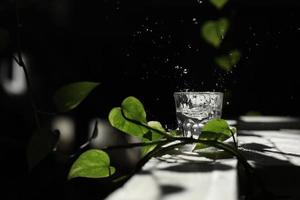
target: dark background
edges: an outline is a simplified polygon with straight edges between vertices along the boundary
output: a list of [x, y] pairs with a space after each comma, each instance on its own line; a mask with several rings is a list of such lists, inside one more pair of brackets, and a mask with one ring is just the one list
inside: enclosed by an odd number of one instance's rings
[[[210, 90], [221, 91], [225, 93], [223, 117], [227, 119], [235, 119], [250, 112], [257, 112], [264, 115], [299, 116], [299, 69], [300, 3], [296, 0], [240, 0], [231, 0], [220, 12], [206, 1], [188, 0], [152, 0], [136, 1], [112, 0], [90, 1], [68, 0], [28, 0], [20, 1], [21, 39], [21, 47], [27, 59], [33, 87], [33, 95], [39, 110], [51, 112], [55, 110], [52, 101], [52, 97], [56, 89], [65, 84], [77, 81], [94, 81], [102, 83], [78, 108], [68, 114], [76, 120], [78, 144], [86, 137], [84, 130], [89, 119], [96, 117], [106, 119], [111, 108], [119, 105], [124, 98], [131, 95], [140, 99], [144, 104], [149, 120], [158, 120], [170, 127], [176, 127], [173, 99], [173, 92], [181, 90], [204, 91]], [[7, 163], [6, 169], [12, 174], [3, 182], [13, 188], [18, 177], [23, 177], [26, 170], [24, 149], [34, 129], [34, 123], [28, 95], [9, 95], [1, 86], [0, 93], [0, 111], [1, 141], [1, 163]], [[0, 4], [0, 62], [10, 62], [17, 48], [15, 5], [13, 1], [2, 0]], [[229, 17], [231, 25], [220, 50], [216, 50], [202, 39], [200, 31], [202, 22], [220, 17]], [[231, 72], [224, 72], [213, 63], [214, 56], [235, 48], [239, 49], [242, 54], [241, 60]], [[17, 160], [13, 159], [11, 155], [18, 156]], [[13, 163], [15, 167], [10, 167], [9, 163]]]

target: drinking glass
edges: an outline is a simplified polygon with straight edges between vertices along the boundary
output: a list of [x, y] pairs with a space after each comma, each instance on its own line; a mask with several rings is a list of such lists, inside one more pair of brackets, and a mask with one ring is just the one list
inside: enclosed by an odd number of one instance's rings
[[[197, 138], [201, 134], [201, 130], [205, 123], [212, 119], [217, 118], [221, 118], [222, 113], [223, 97], [223, 93], [219, 92], [175, 92], [174, 97], [176, 109], [176, 115], [178, 128], [181, 132], [183, 137], [192, 137]], [[185, 145], [180, 150], [187, 151], [192, 151], [195, 145], [193, 144]]]

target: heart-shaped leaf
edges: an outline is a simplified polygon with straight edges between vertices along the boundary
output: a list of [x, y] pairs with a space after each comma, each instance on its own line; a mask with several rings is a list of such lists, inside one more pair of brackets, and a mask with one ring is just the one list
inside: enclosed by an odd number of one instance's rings
[[108, 177], [114, 174], [115, 172], [115, 168], [111, 166], [110, 165], [110, 159], [107, 153], [103, 151], [95, 149], [91, 149], [81, 154], [78, 159], [74, 162], [69, 173], [68, 178], [69, 180], [73, 178], [79, 177], [92, 178], [101, 178]]
[[229, 0], [210, 0], [208, 1], [218, 9], [220, 10], [225, 6], [228, 1]]
[[110, 112], [109, 115], [109, 121], [112, 126], [130, 135], [141, 138], [142, 139], [144, 134], [148, 132], [149, 130], [145, 127], [134, 123], [129, 120], [133, 120], [136, 121], [142, 124], [146, 124], [146, 113], [143, 104], [136, 98], [131, 96], [124, 99], [121, 105], [121, 109], [120, 107], [113, 108]]
[[212, 45], [216, 48], [220, 48], [219, 47], [227, 32], [229, 27], [229, 23], [228, 19], [224, 18], [220, 18], [219, 20], [210, 20], [204, 23], [201, 30], [202, 36], [208, 43]]
[[226, 71], [231, 71], [234, 66], [236, 66], [236, 65], [240, 59], [241, 55], [240, 51], [235, 49], [235, 50], [230, 51], [228, 55], [225, 55], [217, 57], [215, 59], [216, 64], [222, 69]]
[[143, 135], [149, 131], [148, 129], [142, 126], [136, 124], [127, 120], [123, 117], [122, 112], [120, 107], [116, 107], [111, 110], [109, 114], [109, 121], [112, 126], [128, 134], [136, 137], [143, 138]]
[[41, 128], [34, 132], [34, 133], [31, 138], [27, 147], [27, 160], [30, 171], [31, 170], [39, 163], [44, 159], [52, 152], [56, 145], [58, 141], [59, 137], [59, 132], [57, 131], [53, 132], [50, 130], [45, 128]]
[[93, 82], [76, 82], [64, 86], [57, 90], [54, 96], [54, 102], [59, 112], [66, 112], [71, 110], [75, 108], [90, 94], [93, 89], [99, 85], [99, 83]]
[[[212, 119], [205, 124], [201, 131], [201, 133], [199, 137], [199, 139], [206, 140], [210, 140], [223, 141], [231, 137], [232, 136], [231, 129], [226, 121], [222, 119]], [[194, 150], [199, 149], [201, 149], [206, 147], [208, 146], [201, 143], [200, 143], [198, 144], [197, 144]]]
[[143, 104], [136, 98], [131, 96], [124, 99], [121, 105], [122, 110], [126, 118], [141, 122], [142, 123], [146, 123], [146, 114]]
[[[158, 133], [153, 130], [152, 130], [148, 132], [150, 133], [148, 134], [147, 132], [147, 136], [144, 135], [143, 142], [146, 142], [158, 140], [164, 137], [162, 135]], [[164, 128], [162, 126], [160, 122], [156, 121], [150, 121], [148, 122], [148, 126], [149, 126], [160, 131], [165, 132], [166, 132]], [[154, 149], [157, 145], [147, 145], [149, 146], [144, 146], [142, 149], [142, 154], [145, 155]]]

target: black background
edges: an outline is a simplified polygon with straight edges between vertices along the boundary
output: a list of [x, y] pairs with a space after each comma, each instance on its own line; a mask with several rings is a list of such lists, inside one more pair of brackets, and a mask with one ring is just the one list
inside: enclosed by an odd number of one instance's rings
[[[49, 1], [26, 0], [20, 2], [21, 36], [21, 44], [23, 52], [27, 56], [33, 88], [33, 95], [39, 110], [54, 112], [52, 97], [56, 89], [65, 84], [77, 81], [94, 81], [102, 83], [81, 105], [69, 114], [77, 120], [79, 129], [85, 127], [88, 120], [95, 117], [106, 118], [111, 108], [119, 105], [124, 98], [132, 95], [140, 99], [144, 104], [149, 120], [157, 120], [171, 127], [176, 126], [173, 99], [173, 92], [178, 90], [221, 91], [226, 93], [224, 104], [223, 118], [234, 118], [255, 111], [265, 115], [299, 116], [299, 70], [300, 20], [299, 4], [297, 0], [251, 1], [231, 0], [220, 12], [206, 1], [187, 0], [143, 1], [106, 0], [96, 1], [63, 0]], [[22, 165], [26, 169], [23, 149], [32, 133], [35, 124], [27, 95], [17, 96], [8, 95], [1, 87], [0, 92], [0, 122], [3, 139], [2, 162], [17, 162], [10, 156], [17, 154], [21, 159], [19, 167], [11, 168], [7, 166], [6, 170], [14, 169], [19, 172], [14, 173], [10, 184], [14, 185], [15, 178], [23, 175]], [[10, 36], [9, 45], [0, 51], [1, 61], [9, 61], [16, 50], [16, 26], [15, 3], [3, 0], [0, 4], [0, 29], [8, 31]], [[201, 38], [201, 24], [206, 21], [216, 19], [220, 17], [228, 17], [232, 23], [220, 50], [214, 49]], [[214, 56], [235, 48], [239, 49], [242, 54], [241, 60], [230, 74], [216, 67], [213, 61]], [[8, 141], [19, 144], [20, 153], [12, 148]], [[78, 131], [79, 139], [87, 136], [83, 132]]]

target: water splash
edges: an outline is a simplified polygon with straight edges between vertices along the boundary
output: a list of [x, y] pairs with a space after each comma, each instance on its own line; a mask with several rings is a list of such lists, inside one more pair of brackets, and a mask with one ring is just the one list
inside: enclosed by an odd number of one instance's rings
[[197, 19], [195, 18], [193, 18], [192, 21], [196, 26], [198, 23]]

